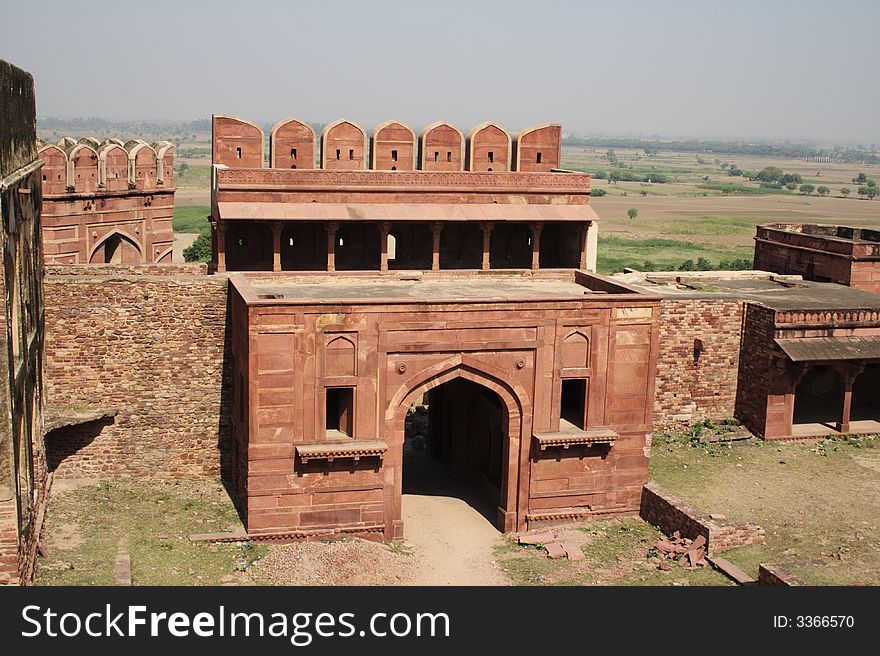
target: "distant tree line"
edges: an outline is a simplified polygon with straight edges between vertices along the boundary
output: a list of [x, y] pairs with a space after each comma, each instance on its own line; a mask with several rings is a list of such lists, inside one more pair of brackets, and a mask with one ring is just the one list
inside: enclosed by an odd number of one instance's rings
[[846, 146], [835, 146], [831, 148], [818, 148], [810, 145], [787, 143], [686, 140], [652, 140], [632, 138], [600, 137], [589, 137], [578, 135], [568, 135], [563, 140], [563, 144], [567, 146], [601, 148], [622, 148], [643, 150], [647, 155], [656, 155], [660, 150], [712, 154], [746, 155], [795, 159], [818, 157], [829, 157], [836, 162], [880, 164], [880, 156], [877, 145], [852, 147]]

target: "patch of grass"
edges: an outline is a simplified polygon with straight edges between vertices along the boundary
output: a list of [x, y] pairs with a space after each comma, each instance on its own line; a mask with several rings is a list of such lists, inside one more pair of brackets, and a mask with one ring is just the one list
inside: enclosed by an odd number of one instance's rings
[[495, 556], [501, 566], [516, 584], [525, 586], [545, 584], [551, 577], [559, 572], [565, 565], [566, 561], [549, 559], [543, 549], [538, 546], [519, 545], [511, 540], [506, 540], [495, 548]]
[[221, 532], [241, 523], [226, 492], [219, 484], [188, 484], [114, 480], [54, 493], [47, 512], [44, 543], [48, 556], [38, 561], [36, 580], [37, 585], [114, 585], [113, 567], [121, 539], [131, 559], [132, 581], [134, 585], [217, 585], [224, 576], [238, 575], [267, 552], [268, 547], [248, 542], [214, 544], [189, 542], [188, 536], [194, 533]]
[[705, 216], [698, 218], [650, 219], [636, 219], [632, 221], [633, 225], [642, 225], [646, 228], [663, 233], [675, 235], [737, 236], [752, 236], [755, 232], [756, 225], [767, 222], [766, 218], [745, 216]]
[[565, 559], [552, 560], [547, 557], [545, 550], [537, 546], [522, 546], [509, 539], [495, 549], [496, 560], [517, 585], [727, 585], [731, 582], [723, 575], [708, 567], [690, 571], [674, 563], [669, 572], [660, 571], [648, 558], [651, 547], [662, 537], [660, 531], [636, 517], [598, 519], [585, 525], [558, 527], [557, 531], [584, 532], [589, 538], [582, 548], [587, 560], [578, 562]]
[[812, 443], [778, 443], [750, 440], [721, 446], [696, 444], [690, 435], [682, 433], [656, 436], [650, 463], [652, 479], [703, 511], [723, 513], [733, 522], [753, 521], [767, 530], [764, 542], [730, 550], [723, 555], [755, 577], [760, 563], [783, 563], [819, 559], [826, 561], [824, 566], [806, 565], [796, 572], [811, 584], [880, 584], [880, 517], [876, 509], [880, 499], [880, 451], [876, 437], [836, 437]]
[[686, 260], [696, 260], [703, 257], [716, 267], [722, 260], [734, 258], [751, 258], [751, 248], [743, 246], [682, 241], [661, 238], [641, 239], [628, 239], [620, 237], [599, 235], [598, 268], [600, 273], [607, 274], [623, 270], [624, 267], [639, 267], [645, 261], [653, 261], [656, 270], [674, 270]]
[[180, 233], [200, 233], [210, 231], [210, 225], [206, 217], [210, 214], [210, 208], [207, 206], [195, 205], [197, 206], [175, 206], [172, 222], [173, 232]]
[[179, 164], [175, 169], [175, 173], [174, 182], [176, 187], [189, 187], [206, 188], [210, 187], [210, 176], [211, 168], [210, 164], [205, 165], [193, 164], [187, 164], [182, 171]]
[[715, 191], [730, 195], [760, 195], [775, 194], [790, 195], [794, 193], [784, 188], [767, 187], [754, 184], [749, 184], [718, 181], [710, 181], [696, 184], [696, 188]]

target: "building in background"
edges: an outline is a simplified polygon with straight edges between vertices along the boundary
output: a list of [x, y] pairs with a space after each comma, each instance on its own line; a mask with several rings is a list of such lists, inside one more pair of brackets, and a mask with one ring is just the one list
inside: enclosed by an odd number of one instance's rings
[[780, 224], [761, 225], [756, 228], [754, 268], [776, 273], [801, 275], [804, 279], [822, 282], [833, 282], [880, 294], [880, 232], [871, 229], [843, 226], [808, 224]]
[[44, 164], [42, 169], [43, 201], [43, 239], [46, 262], [52, 264], [120, 264], [171, 263], [173, 242], [174, 176], [173, 145], [165, 141], [148, 144], [140, 140], [131, 140], [125, 143], [117, 139], [107, 139], [101, 142], [88, 137], [77, 140], [66, 137], [53, 144], [40, 143], [38, 155]]

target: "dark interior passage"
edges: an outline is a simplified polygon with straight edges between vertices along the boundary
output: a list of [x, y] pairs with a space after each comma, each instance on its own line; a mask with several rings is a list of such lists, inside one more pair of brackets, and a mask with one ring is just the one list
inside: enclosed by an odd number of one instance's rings
[[852, 388], [851, 421], [868, 420], [880, 421], [880, 363], [867, 365], [860, 375], [855, 380]]
[[449, 496], [462, 499], [496, 525], [501, 496], [504, 445], [507, 429], [507, 412], [500, 398], [494, 392], [469, 380], [458, 378], [435, 388], [425, 395], [424, 403], [417, 403], [409, 411], [406, 419], [403, 474], [403, 493], [436, 496]]
[[285, 225], [281, 238], [281, 260], [282, 270], [301, 270], [322, 271], [327, 269], [327, 232], [322, 224], [314, 222], [295, 222]]
[[796, 386], [793, 419], [793, 424], [816, 423], [826, 424], [833, 428], [836, 423], [841, 419], [843, 399], [843, 385], [836, 370], [829, 366], [818, 366], [810, 369]]

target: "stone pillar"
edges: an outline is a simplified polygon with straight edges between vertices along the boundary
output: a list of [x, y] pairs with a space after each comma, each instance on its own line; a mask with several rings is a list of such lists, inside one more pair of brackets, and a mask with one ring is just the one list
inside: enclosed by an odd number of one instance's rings
[[582, 240], [580, 250], [580, 268], [595, 273], [597, 266], [598, 240], [598, 225], [594, 220], [585, 224], [582, 234]]
[[273, 271], [278, 272], [282, 270], [281, 261], [281, 239], [283, 224], [277, 221], [271, 224], [273, 243]]
[[541, 234], [543, 227], [543, 223], [538, 222], [531, 225], [531, 247], [532, 251], [531, 266], [531, 270], [538, 270], [540, 267], [540, 244]]
[[443, 224], [439, 222], [436, 222], [431, 225], [432, 235], [432, 271], [438, 271], [440, 268], [440, 251], [441, 235], [443, 228]]
[[388, 271], [388, 237], [390, 230], [390, 223], [386, 222], [381, 222], [379, 225], [380, 241], [380, 271], [384, 272]]
[[493, 223], [481, 223], [482, 237], [482, 259], [481, 270], [490, 270], [490, 255], [491, 235], [493, 227]]
[[217, 253], [216, 270], [219, 274], [226, 271], [225, 251], [225, 241], [226, 225], [225, 221], [218, 219], [216, 222]]
[[845, 364], [838, 371], [844, 386], [839, 420], [836, 424], [836, 430], [841, 433], [848, 433], [850, 429], [852, 394], [852, 387], [855, 380], [862, 371], [864, 366], [849, 364]]
[[338, 222], [329, 222], [326, 224], [327, 236], [327, 272], [335, 272], [335, 256], [336, 238], [338, 227]]

